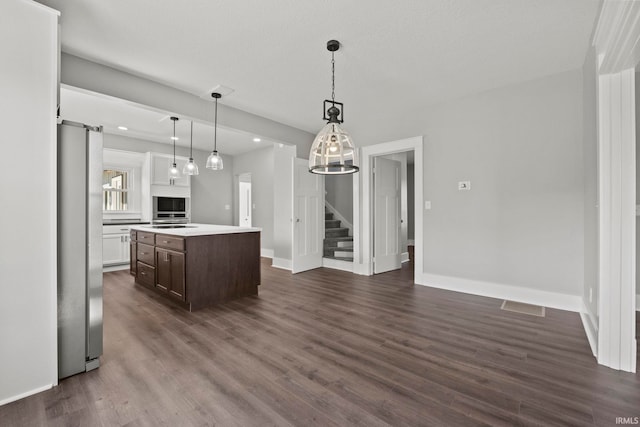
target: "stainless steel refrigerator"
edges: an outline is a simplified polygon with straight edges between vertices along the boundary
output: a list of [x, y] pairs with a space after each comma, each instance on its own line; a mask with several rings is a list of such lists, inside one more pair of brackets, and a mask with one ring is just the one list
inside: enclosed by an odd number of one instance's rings
[[102, 250], [102, 165], [103, 139], [102, 128], [66, 121], [58, 125], [58, 186], [58, 350], [58, 375], [60, 379], [99, 367], [99, 360], [103, 347]]

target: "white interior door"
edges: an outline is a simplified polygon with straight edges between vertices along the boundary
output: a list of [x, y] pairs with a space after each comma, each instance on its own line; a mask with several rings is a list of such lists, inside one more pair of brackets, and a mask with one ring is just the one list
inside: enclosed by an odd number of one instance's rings
[[294, 189], [293, 224], [293, 239], [292, 272], [296, 273], [320, 267], [322, 266], [324, 222], [323, 214], [324, 204], [324, 180], [321, 175], [313, 174], [308, 171], [308, 160], [300, 159], [294, 159], [293, 185]]
[[401, 201], [401, 183], [400, 175], [401, 163], [393, 160], [377, 157], [374, 160], [374, 244], [373, 261], [374, 273], [380, 273], [401, 268], [401, 249], [400, 245], [401, 227], [400, 217]]
[[251, 182], [244, 182], [240, 181], [239, 184], [239, 226], [244, 227], [251, 227], [252, 221], [252, 210], [251, 187]]

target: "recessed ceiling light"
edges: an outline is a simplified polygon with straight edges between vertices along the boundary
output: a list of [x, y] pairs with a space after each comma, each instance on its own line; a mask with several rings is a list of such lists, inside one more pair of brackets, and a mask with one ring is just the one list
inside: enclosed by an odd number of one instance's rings
[[255, 137], [254, 139], [253, 137], [253, 142], [259, 142], [262, 140], [259, 138]]
[[170, 139], [175, 141], [179, 140], [179, 137], [172, 136], [171, 138], [170, 136]]
[[127, 127], [123, 126], [118, 126], [119, 131], [120, 130], [127, 131], [128, 129]]

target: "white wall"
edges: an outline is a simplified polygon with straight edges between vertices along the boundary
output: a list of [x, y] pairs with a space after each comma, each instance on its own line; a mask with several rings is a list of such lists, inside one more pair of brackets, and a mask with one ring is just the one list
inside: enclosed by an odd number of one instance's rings
[[[2, 240], [0, 247], [0, 316], [0, 405], [48, 388], [57, 383], [56, 194], [56, 121], [55, 115], [57, 99], [57, 13], [34, 2], [23, 0], [5, 0], [0, 3], [0, 16], [6, 17], [0, 27], [0, 56], [2, 60], [0, 84], [0, 116], [6, 125], [3, 130], [3, 177], [0, 187], [4, 209], [0, 213]], [[7, 207], [19, 207], [18, 211]]]
[[274, 206], [274, 147], [268, 147], [263, 149], [257, 150], [234, 156], [233, 173], [236, 178], [234, 188], [234, 211], [235, 213], [233, 223], [238, 226], [239, 221], [237, 213], [239, 211], [238, 207], [237, 180], [238, 175], [247, 173], [251, 174], [251, 188], [252, 204], [256, 206], [252, 211], [252, 226], [262, 228], [261, 237], [261, 248], [269, 251], [273, 251]]
[[[584, 192], [582, 138], [582, 77], [579, 69], [532, 81], [484, 92], [429, 109], [406, 112], [403, 122], [383, 128], [372, 127], [353, 139], [373, 144], [397, 139], [401, 135], [424, 135], [424, 199], [431, 201], [432, 209], [424, 213], [424, 276], [445, 278], [478, 286], [482, 283], [504, 285], [521, 294], [520, 288], [570, 295], [563, 300], [574, 304], [583, 293], [584, 273]], [[457, 182], [471, 180], [471, 191], [457, 191]]]
[[[193, 154], [194, 160], [199, 166], [199, 175], [191, 177], [191, 222], [227, 225], [233, 225], [232, 207], [233, 203], [233, 170], [234, 158], [222, 154], [225, 168], [221, 171], [212, 171], [205, 168], [206, 162], [209, 152], [194, 149]], [[104, 134], [104, 147], [135, 152], [145, 152], [149, 151], [158, 153], [173, 154], [173, 145], [158, 143], [150, 141], [110, 134]], [[189, 157], [189, 149], [185, 147], [176, 147], [176, 155]], [[229, 210], [225, 209], [225, 205], [229, 205]]]
[[[424, 224], [424, 272], [574, 295], [582, 295], [584, 278], [584, 249], [582, 125], [582, 81], [580, 69], [521, 84], [502, 88], [468, 97], [433, 110], [423, 116], [425, 140], [424, 168], [425, 174], [424, 186], [425, 200], [432, 201], [432, 209], [427, 212]], [[471, 180], [471, 191], [457, 191], [457, 182]]]

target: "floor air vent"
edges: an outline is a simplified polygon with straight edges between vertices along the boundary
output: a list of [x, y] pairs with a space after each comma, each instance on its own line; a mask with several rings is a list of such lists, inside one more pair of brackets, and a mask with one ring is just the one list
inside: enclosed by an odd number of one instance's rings
[[545, 307], [512, 301], [504, 300], [501, 307], [502, 310], [541, 317], [545, 317]]

